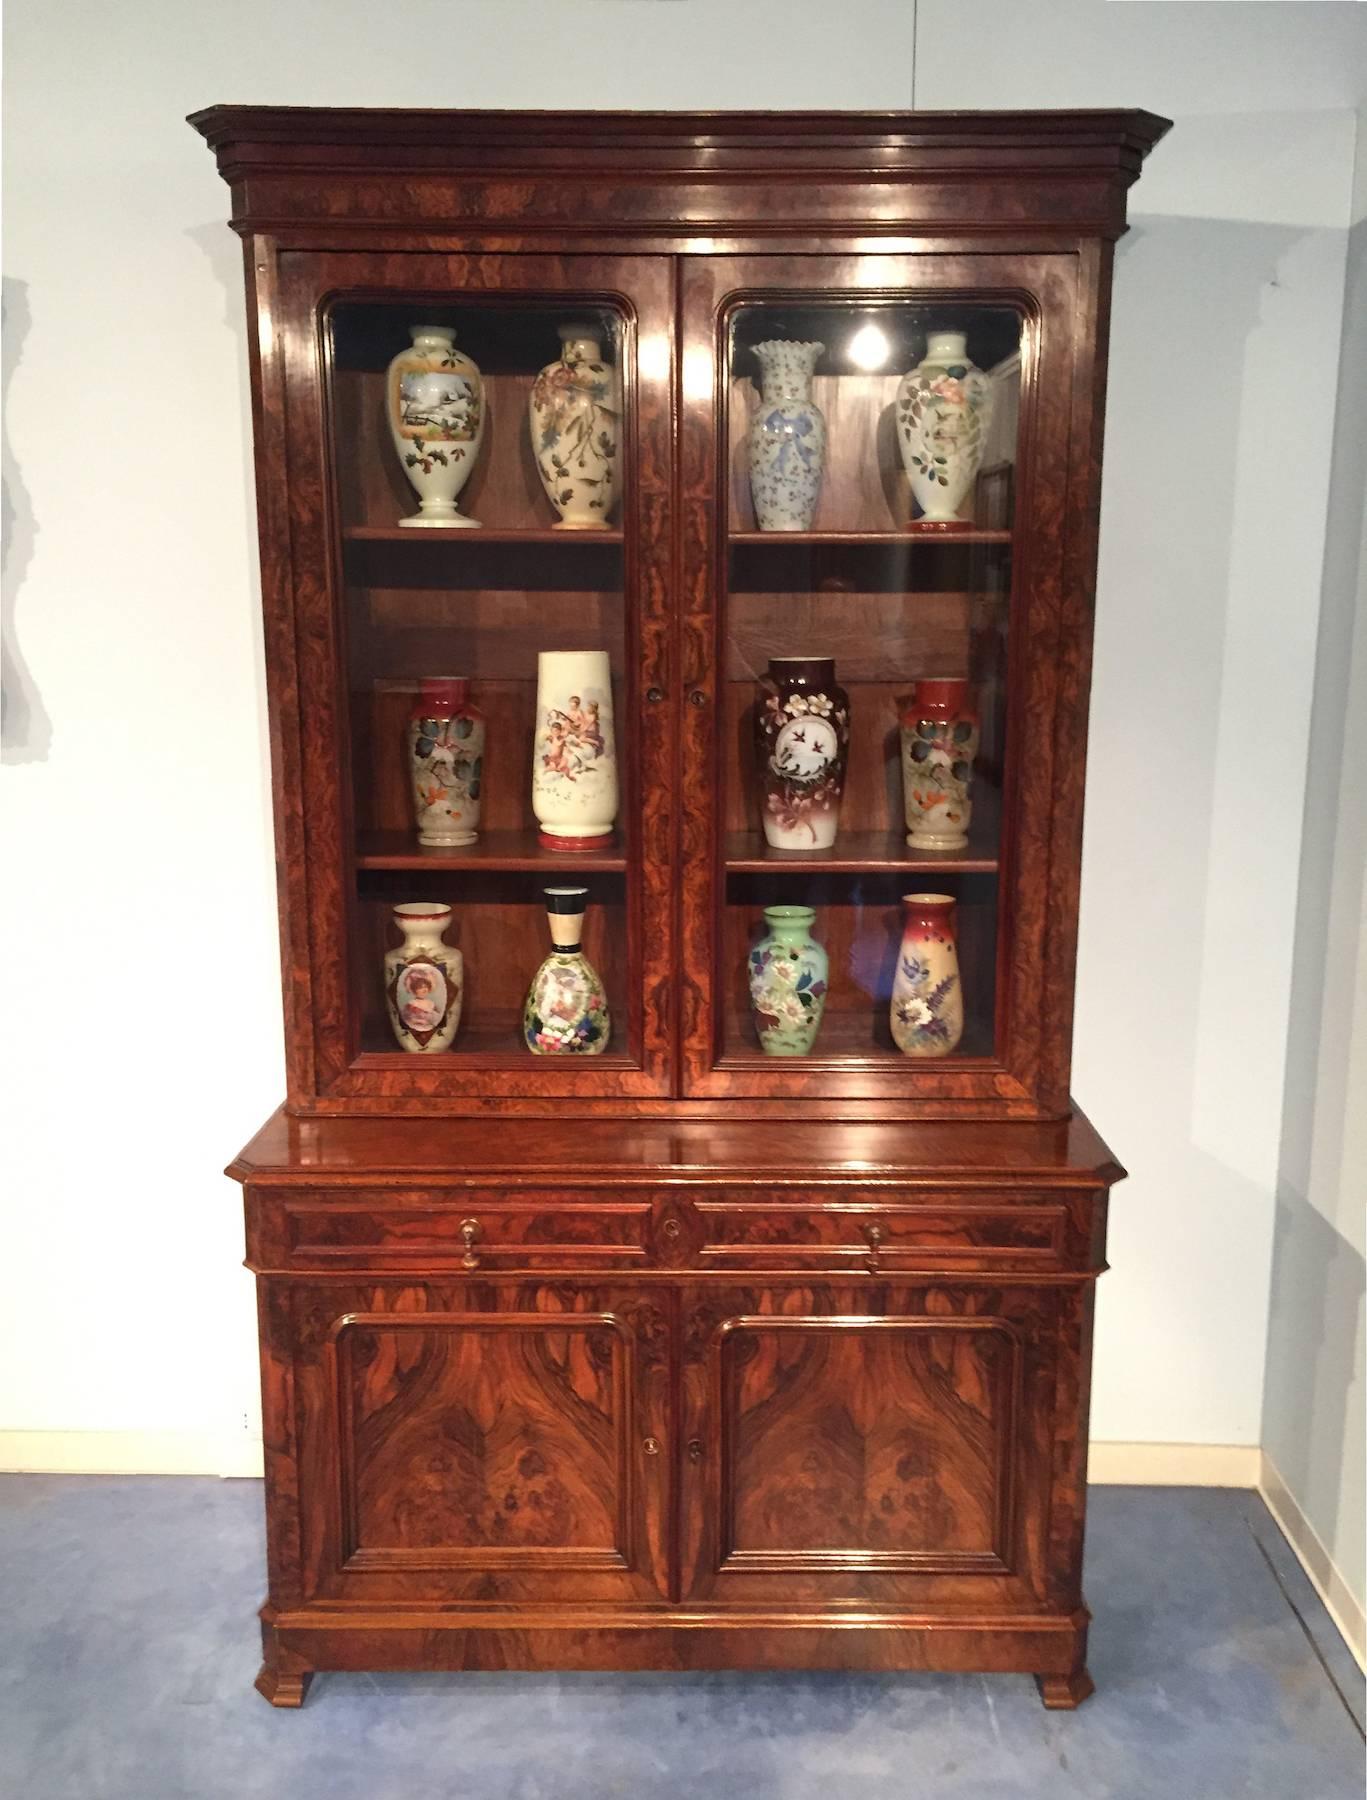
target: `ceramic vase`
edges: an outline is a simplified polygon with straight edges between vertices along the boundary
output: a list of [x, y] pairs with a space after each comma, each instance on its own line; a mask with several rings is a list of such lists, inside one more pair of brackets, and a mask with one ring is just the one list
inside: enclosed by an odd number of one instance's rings
[[765, 839], [771, 847], [788, 850], [829, 849], [836, 840], [840, 803], [844, 788], [850, 731], [849, 694], [836, 684], [832, 658], [774, 658], [758, 684], [755, 709], [755, 738]]
[[533, 752], [532, 803], [543, 848], [573, 851], [607, 847], [619, 800], [609, 660], [606, 651], [548, 651], [539, 654], [537, 705]]
[[966, 847], [970, 822], [973, 763], [979, 745], [979, 723], [966, 681], [954, 679], [926, 679], [917, 682], [900, 718], [901, 759], [908, 846], [921, 850], [950, 851]]
[[953, 1051], [962, 1035], [964, 1021], [963, 1000], [957, 954], [955, 920], [956, 901], [951, 895], [913, 893], [902, 897], [903, 927], [890, 1003], [890, 1029], [897, 1047], [907, 1056], [942, 1057]]
[[603, 984], [581, 949], [582, 929], [588, 891], [585, 887], [549, 887], [544, 890], [553, 949], [538, 968], [524, 1004], [523, 1033], [527, 1048], [535, 1055], [596, 1055], [604, 1051], [610, 1039], [611, 1021]]
[[809, 907], [780, 904], [763, 910], [767, 931], [749, 952], [748, 971], [751, 1006], [761, 1047], [769, 1056], [805, 1056], [811, 1051], [820, 1025], [828, 987], [828, 961], [826, 951], [810, 936], [816, 913]]
[[980, 466], [990, 420], [992, 383], [967, 357], [965, 333], [940, 331], [929, 333], [926, 357], [899, 383], [896, 407], [897, 432], [901, 455], [914, 497], [922, 511], [913, 528], [932, 530], [968, 529], [972, 520], [960, 517], [960, 510], [970, 492]]
[[393, 921], [403, 935], [403, 944], [386, 952], [383, 962], [384, 991], [390, 1024], [401, 1050], [431, 1054], [449, 1049], [459, 1027], [463, 993], [463, 959], [460, 951], [445, 943], [442, 934], [452, 920], [452, 908], [428, 903], [401, 903], [392, 909]]
[[772, 340], [754, 346], [761, 373], [761, 401], [750, 427], [748, 448], [751, 485], [757, 523], [760, 531], [804, 531], [810, 529], [817, 506], [825, 460], [826, 419], [810, 397], [815, 364], [825, 347], [822, 343]]
[[605, 528], [616, 498], [621, 405], [615, 370], [602, 360], [600, 328], [587, 322], [560, 325], [561, 357], [540, 370], [529, 396], [529, 423], [533, 453], [544, 489], [560, 516], [556, 529], [592, 530]]
[[402, 526], [443, 528], [476, 527], [481, 522], [460, 513], [454, 502], [473, 470], [483, 436], [485, 417], [485, 396], [481, 374], [472, 359], [456, 348], [453, 328], [421, 324], [411, 328], [412, 347], [399, 353], [389, 364], [386, 394], [387, 417], [395, 447], [408, 480], [419, 496], [419, 512], [398, 521]]
[[460, 677], [424, 678], [404, 735], [419, 843], [434, 847], [454, 847], [474, 843], [478, 837], [485, 738], [485, 717], [468, 701], [468, 680]]

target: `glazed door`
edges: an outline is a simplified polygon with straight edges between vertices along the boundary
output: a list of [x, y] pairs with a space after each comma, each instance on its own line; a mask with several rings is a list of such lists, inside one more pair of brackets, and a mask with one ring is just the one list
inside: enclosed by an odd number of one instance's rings
[[1066, 1107], [1073, 917], [1080, 834], [1091, 528], [1069, 494], [1090, 482], [1096, 447], [1090, 365], [1074, 367], [1077, 344], [1091, 344], [1098, 262], [1069, 255], [920, 255], [690, 259], [683, 273], [683, 519], [682, 724], [689, 804], [683, 815], [685, 1092], [699, 1096], [871, 1099], [901, 1111], [1058, 1112]]
[[[280, 823], [288, 876], [283, 892], [293, 1100], [303, 1110], [392, 1111], [663, 1094], [672, 1086], [671, 715], [667, 573], [671, 551], [673, 284], [669, 259], [496, 255], [280, 253], [262, 362], [261, 507], [287, 509], [288, 567], [265, 567]], [[574, 968], [558, 971], [524, 1012], [534, 975], [553, 947], [548, 913], [582, 919]]]
[[498, 1603], [659, 1599], [670, 1470], [667, 1329], [659, 1304], [639, 1291], [523, 1281], [470, 1284], [263, 1284], [268, 1342], [279, 1343], [291, 1367], [292, 1418], [270, 1418], [271, 1441], [297, 1445], [298, 1534], [302, 1600], [474, 1600]]
[[838, 1282], [696, 1289], [685, 1304], [683, 1379], [683, 1582], [685, 1598], [782, 1608], [815, 1603], [898, 1607], [992, 1605], [1020, 1608], [1076, 1602], [1049, 1587], [1046, 1541], [1052, 1511], [1062, 1542], [1078, 1509], [1071, 1420], [1061, 1447], [1053, 1442], [1056, 1385], [1073, 1381], [1087, 1301], [1075, 1290], [1016, 1286], [855, 1284]]

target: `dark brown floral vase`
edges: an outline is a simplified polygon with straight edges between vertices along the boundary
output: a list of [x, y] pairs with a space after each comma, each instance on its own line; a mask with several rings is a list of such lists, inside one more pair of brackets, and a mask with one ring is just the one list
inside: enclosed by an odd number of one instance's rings
[[764, 834], [770, 847], [801, 852], [834, 846], [846, 773], [850, 733], [849, 694], [836, 684], [832, 658], [771, 658], [768, 673], [758, 681], [755, 715], [755, 730]]

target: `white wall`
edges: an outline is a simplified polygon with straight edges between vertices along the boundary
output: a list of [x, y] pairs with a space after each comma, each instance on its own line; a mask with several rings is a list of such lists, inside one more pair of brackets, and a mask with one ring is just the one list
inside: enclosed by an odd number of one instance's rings
[[[564, 95], [546, 79], [564, 15], [549, 5], [206, 5], [10, 0], [6, 18], [7, 631], [21, 656], [6, 734], [11, 1123], [3, 1237], [15, 1275], [0, 1319], [1, 1429], [232, 1433], [256, 1408], [250, 1289], [240, 1269], [239, 1195], [216, 1171], [277, 1100], [282, 1083], [240, 270], [223, 184], [180, 115], [215, 100], [396, 105], [556, 105]], [[1131, 5], [1055, 0], [1046, 32], [1036, 9], [951, 0], [776, 3], [580, 0], [599, 55], [575, 102], [603, 106], [906, 106], [922, 106], [1143, 105], [1179, 119], [1137, 189], [1138, 224], [1119, 256], [1079, 997], [1078, 1094], [1134, 1173], [1114, 1205], [1113, 1268], [1102, 1289], [1094, 1424], [1098, 1438], [1256, 1444], [1296, 873], [1348, 212], [1352, 120], [1367, 10], [1348, 5]], [[1268, 694], [1277, 694], [1278, 741], [1268, 744]], [[61, 944], [61, 979], [41, 952]]]

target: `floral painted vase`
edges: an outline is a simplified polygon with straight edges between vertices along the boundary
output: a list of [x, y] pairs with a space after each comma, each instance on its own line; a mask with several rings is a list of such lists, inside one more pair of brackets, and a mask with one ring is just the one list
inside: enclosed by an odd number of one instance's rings
[[484, 433], [485, 397], [481, 375], [473, 360], [455, 347], [455, 330], [446, 326], [422, 325], [411, 327], [412, 347], [399, 353], [389, 364], [386, 394], [387, 415], [395, 449], [420, 502], [418, 513], [398, 521], [404, 527], [476, 527], [481, 522], [460, 513], [454, 501], [472, 472]]
[[761, 370], [761, 401], [750, 427], [748, 448], [752, 492], [758, 526], [761, 531], [805, 531], [811, 527], [819, 496], [825, 460], [826, 422], [810, 395], [815, 365], [825, 347], [822, 343], [772, 340], [755, 345], [754, 353]]
[[474, 843], [478, 837], [485, 738], [485, 718], [468, 700], [468, 680], [460, 677], [424, 678], [404, 734], [419, 843], [434, 847], [454, 847]]
[[621, 403], [614, 369], [602, 360], [600, 330], [590, 323], [569, 323], [558, 327], [563, 349], [559, 359], [543, 368], [535, 379], [529, 398], [529, 423], [534, 457], [546, 494], [560, 515], [557, 530], [604, 529], [616, 498]]
[[891, 1033], [898, 1048], [907, 1056], [938, 1057], [952, 1053], [962, 1035], [964, 1021], [963, 1000], [956, 945], [954, 896], [941, 894], [910, 894], [902, 896], [903, 928], [890, 1004]]
[[979, 744], [979, 724], [966, 681], [954, 679], [926, 679], [917, 682], [900, 718], [901, 756], [908, 846], [922, 850], [949, 851], [966, 847], [972, 810], [970, 794], [974, 760]]
[[612, 1025], [603, 984], [581, 951], [582, 928], [588, 890], [583, 887], [549, 887], [544, 890], [553, 949], [537, 970], [524, 1004], [523, 1033], [527, 1047], [535, 1055], [562, 1054], [597, 1055], [606, 1049]]
[[448, 1050], [459, 1027], [463, 993], [463, 959], [460, 951], [443, 942], [443, 933], [452, 920], [452, 907], [427, 903], [401, 903], [392, 909], [393, 921], [403, 935], [403, 944], [386, 952], [383, 962], [385, 1000], [392, 1030], [401, 1049], [417, 1053], [432, 1053]]
[[850, 732], [849, 694], [835, 683], [834, 661], [829, 658], [774, 658], [758, 684], [755, 712], [755, 739], [762, 799], [762, 820], [766, 842], [775, 849], [802, 850], [831, 847], [835, 842], [845, 778]]
[[900, 451], [913, 495], [923, 512], [912, 528], [941, 531], [970, 528], [971, 521], [959, 517], [959, 510], [968, 495], [978, 471], [989, 427], [992, 397], [991, 380], [967, 358], [965, 333], [941, 331], [929, 333], [926, 357], [900, 382], [896, 405], [896, 422]]
[[769, 1056], [805, 1056], [811, 1051], [822, 1019], [828, 986], [828, 960], [826, 952], [810, 935], [816, 916], [812, 908], [781, 904], [763, 910], [768, 931], [749, 952], [748, 970], [751, 1004], [760, 1045]]
[[539, 653], [537, 705], [533, 751], [532, 806], [540, 827], [539, 840], [544, 849], [574, 851], [606, 847], [612, 832], [619, 797], [609, 661], [606, 651], [552, 651]]

